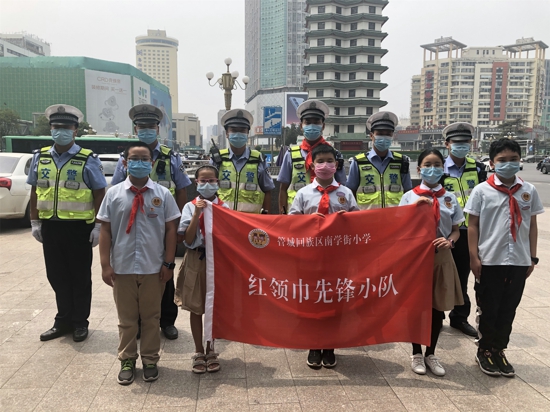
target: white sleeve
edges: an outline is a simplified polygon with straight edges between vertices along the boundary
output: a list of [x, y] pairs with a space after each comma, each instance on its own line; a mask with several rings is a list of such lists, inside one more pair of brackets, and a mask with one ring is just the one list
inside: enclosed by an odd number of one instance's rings
[[165, 222], [169, 222], [178, 218], [181, 216], [178, 206], [174, 198], [171, 193], [167, 190], [165, 192]]
[[111, 208], [111, 195], [113, 191], [114, 187], [114, 186], [107, 190], [107, 192], [100, 206], [99, 210], [97, 214], [97, 219], [106, 222], [110, 222]]
[[303, 206], [303, 198], [301, 188], [297, 193], [288, 213], [290, 215], [298, 214], [302, 214], [304, 213]]
[[544, 213], [544, 207], [539, 196], [537, 191], [535, 187], [533, 186], [532, 194], [531, 213], [532, 216]]
[[467, 213], [476, 216], [480, 216], [481, 206], [482, 208], [482, 203], [481, 190], [479, 190], [480, 185], [477, 185], [472, 191], [471, 195], [469, 197], [464, 209], [464, 213]]

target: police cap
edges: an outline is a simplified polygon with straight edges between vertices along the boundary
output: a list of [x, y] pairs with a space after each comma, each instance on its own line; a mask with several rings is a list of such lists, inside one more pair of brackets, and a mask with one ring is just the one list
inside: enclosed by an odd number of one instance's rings
[[135, 125], [153, 124], [153, 123], [158, 125], [163, 118], [163, 114], [160, 109], [150, 104], [140, 104], [131, 108], [129, 112], [129, 116], [132, 120]]
[[297, 115], [300, 120], [307, 118], [320, 118], [324, 121], [329, 114], [329, 107], [323, 102], [319, 100], [315, 100], [307, 100], [300, 104], [297, 109]]
[[475, 132], [475, 128], [470, 123], [464, 122], [455, 122], [445, 127], [442, 133], [446, 141], [458, 142], [463, 141], [468, 141], [472, 139]]
[[232, 127], [244, 127], [250, 129], [253, 122], [253, 117], [251, 113], [246, 110], [242, 109], [234, 109], [229, 111], [228, 111], [222, 116], [221, 120], [222, 126], [226, 129], [231, 126]]
[[370, 116], [366, 123], [367, 130], [371, 132], [371, 133], [377, 130], [390, 130], [393, 132], [398, 124], [398, 117], [394, 113], [387, 111], [380, 111]]
[[48, 107], [45, 111], [45, 115], [49, 120], [49, 125], [62, 125], [73, 124], [78, 127], [78, 123], [82, 121], [83, 117], [83, 113], [77, 108], [73, 106], [62, 104], [56, 104]]

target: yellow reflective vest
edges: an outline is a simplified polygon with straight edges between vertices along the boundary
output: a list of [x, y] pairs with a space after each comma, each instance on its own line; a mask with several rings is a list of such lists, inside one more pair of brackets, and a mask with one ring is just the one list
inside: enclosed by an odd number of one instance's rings
[[36, 187], [37, 207], [40, 219], [50, 219], [55, 217], [61, 220], [85, 220], [88, 224], [95, 221], [95, 213], [92, 189], [87, 186], [83, 178], [84, 167], [89, 157], [94, 154], [91, 150], [82, 148], [59, 169], [49, 151], [50, 147], [45, 147], [40, 150], [37, 169], [38, 178]]
[[355, 157], [360, 176], [359, 186], [356, 195], [358, 206], [361, 210], [381, 208], [398, 206], [403, 194], [403, 187], [401, 177], [401, 171], [403, 163], [403, 157], [400, 153], [392, 152], [393, 157], [388, 164], [385, 170], [381, 174], [374, 166], [367, 157], [367, 154], [363, 153]]
[[288, 200], [288, 209], [290, 208], [296, 195], [297, 191], [311, 183], [311, 176], [309, 170], [306, 170], [306, 162], [302, 155], [300, 145], [293, 145], [289, 147], [291, 159], [292, 169], [291, 181], [287, 190]]
[[[475, 160], [467, 157], [465, 159], [466, 163], [462, 175], [459, 177], [451, 177], [446, 175], [444, 179], [443, 185], [448, 192], [452, 192], [455, 196], [461, 208], [464, 208], [467, 201], [474, 187], [480, 183], [476, 162]], [[466, 219], [460, 226], [468, 226], [468, 215], [464, 214]]]
[[222, 162], [219, 167], [219, 188], [218, 195], [231, 209], [248, 213], [260, 213], [263, 203], [265, 195], [261, 189], [259, 183], [259, 165], [262, 160], [262, 156], [260, 152], [256, 150], [251, 150], [249, 158], [239, 173], [230, 158], [229, 149], [224, 149], [220, 151]]

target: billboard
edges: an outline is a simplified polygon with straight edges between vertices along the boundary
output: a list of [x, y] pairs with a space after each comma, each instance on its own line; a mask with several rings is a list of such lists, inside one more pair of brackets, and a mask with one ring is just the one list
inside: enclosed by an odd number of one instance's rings
[[299, 125], [300, 121], [297, 115], [296, 111], [299, 105], [308, 99], [308, 93], [302, 92], [300, 93], [285, 93], [285, 121], [284, 125], [287, 126], [294, 123]]
[[132, 133], [132, 123], [128, 115], [129, 110], [132, 106], [131, 81], [131, 76], [105, 72], [90, 70], [85, 70], [86, 114], [87, 121], [97, 130], [98, 134], [114, 134], [115, 132], [126, 134]]
[[281, 135], [282, 131], [282, 107], [263, 107], [263, 135]]
[[159, 125], [159, 134], [161, 138], [161, 143], [166, 145], [172, 148], [172, 111], [171, 98], [169, 93], [163, 91], [151, 85], [150, 88], [150, 103], [156, 107], [160, 108], [163, 113], [163, 119]]
[[144, 104], [150, 104], [150, 85], [139, 79], [133, 76], [133, 105]]

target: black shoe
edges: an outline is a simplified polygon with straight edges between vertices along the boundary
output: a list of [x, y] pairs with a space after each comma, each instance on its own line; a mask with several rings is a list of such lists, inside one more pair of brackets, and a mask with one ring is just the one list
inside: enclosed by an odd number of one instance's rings
[[478, 337], [478, 333], [476, 329], [471, 325], [467, 322], [462, 322], [458, 324], [451, 324], [451, 328], [452, 327], [459, 330], [466, 335], [473, 337]]
[[307, 365], [312, 368], [317, 369], [321, 368], [322, 360], [322, 354], [321, 350], [310, 350], [308, 356], [307, 361]]
[[158, 379], [159, 375], [158, 369], [156, 364], [149, 364], [145, 365], [144, 363], [143, 368], [143, 380], [147, 382], [150, 382], [155, 381]]
[[131, 384], [134, 380], [135, 376], [135, 360], [128, 359], [121, 361], [121, 369], [119, 373], [117, 378], [117, 382], [122, 385], [127, 385]]
[[491, 351], [479, 348], [475, 358], [477, 363], [478, 363], [481, 370], [486, 374], [492, 376], [500, 376], [501, 374], [500, 370], [498, 366], [495, 362], [494, 356]]
[[504, 353], [504, 349], [500, 351], [492, 351], [493, 357], [502, 375], [508, 377], [515, 377], [515, 371], [512, 365], [508, 361]]
[[178, 338], [178, 332], [177, 328], [173, 325], [169, 325], [171, 326], [168, 326], [161, 328], [166, 338], [170, 340], [174, 340]]
[[71, 331], [67, 328], [55, 326], [40, 335], [40, 340], [43, 341], [48, 341], [65, 335]]
[[324, 349], [322, 353], [322, 366], [326, 368], [330, 368], [335, 367], [337, 363], [336, 358], [334, 353], [334, 349]]
[[88, 334], [88, 327], [77, 327], [79, 328], [75, 328], [73, 332], [73, 341], [78, 342], [84, 341], [87, 338]]

